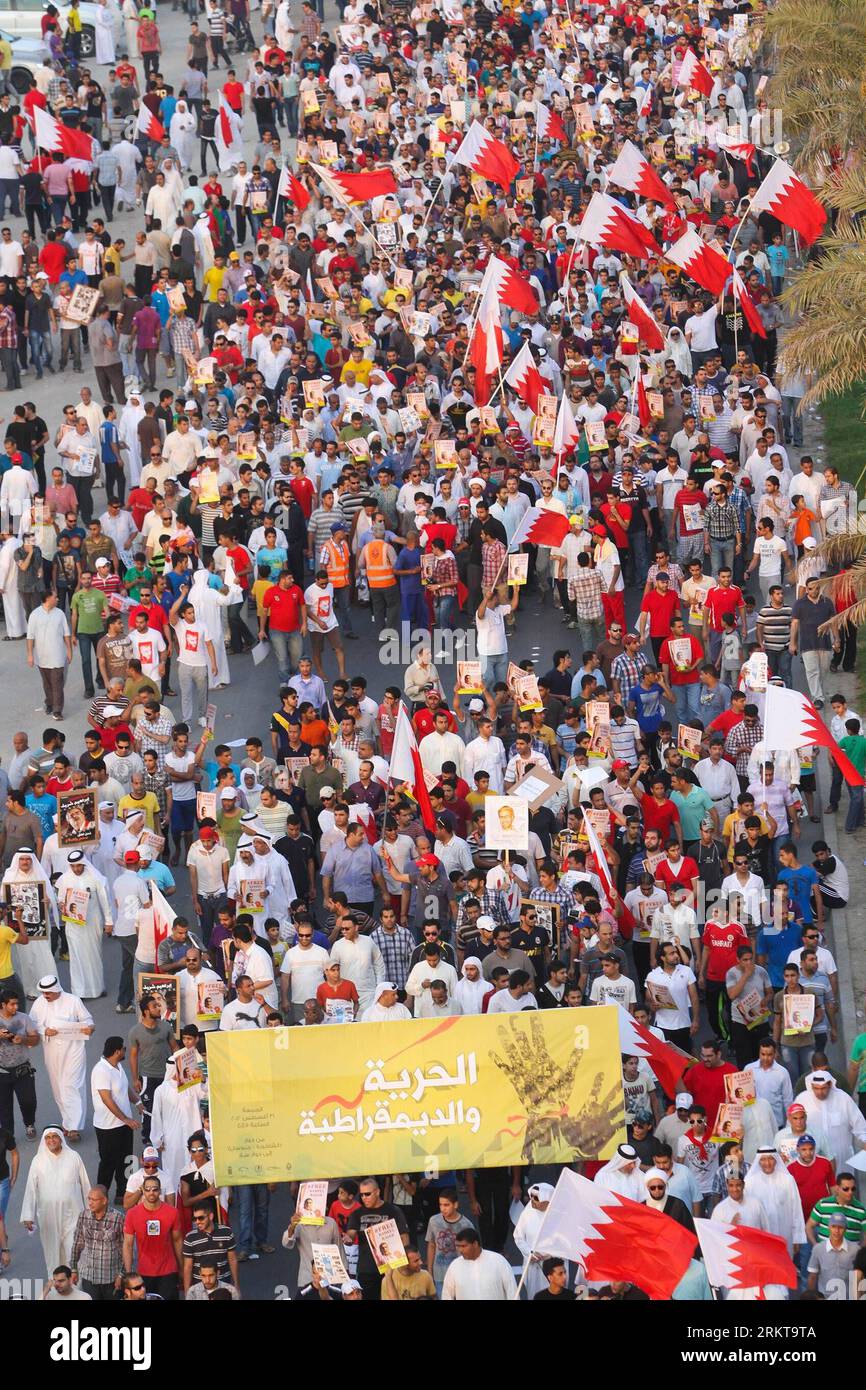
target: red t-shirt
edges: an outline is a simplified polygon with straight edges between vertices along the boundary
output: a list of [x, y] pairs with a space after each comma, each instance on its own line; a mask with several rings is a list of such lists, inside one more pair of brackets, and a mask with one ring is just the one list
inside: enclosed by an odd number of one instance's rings
[[296, 500], [302, 508], [306, 521], [310, 518], [315, 498], [315, 487], [311, 480], [303, 474], [290, 481], [290, 488]]
[[669, 590], [664, 594], [652, 588], [644, 597], [639, 610], [650, 614], [649, 631], [651, 637], [665, 637], [669, 632], [672, 619], [680, 613], [680, 600], [677, 593]]
[[732, 728], [744, 720], [742, 713], [738, 713], [731, 709], [724, 711], [713, 720], [708, 727], [708, 732], [720, 732], [726, 737]]
[[706, 597], [705, 606], [709, 611], [711, 628], [717, 632], [722, 631], [722, 620], [724, 615], [728, 613], [736, 614], [743, 606], [743, 597], [741, 589], [732, 584], [725, 588], [717, 586], [710, 590]]
[[666, 799], [660, 803], [648, 793], [641, 798], [641, 809], [644, 825], [644, 830], [657, 830], [661, 836], [662, 842], [666, 843], [673, 833], [673, 825], [680, 820], [679, 809], [670, 799]]
[[[694, 536], [702, 533], [704, 528], [702, 518], [703, 510], [707, 505], [707, 499], [705, 495], [700, 489], [693, 491], [683, 488], [676, 494], [674, 505], [679, 517], [679, 531], [681, 536]], [[696, 507], [700, 509], [699, 513], [684, 513], [683, 508]], [[700, 524], [689, 524], [696, 521]]]
[[804, 1219], [808, 1219], [816, 1203], [821, 1199], [831, 1194], [835, 1179], [833, 1166], [830, 1160], [816, 1155], [812, 1164], [807, 1167], [795, 1159], [787, 1168], [787, 1172], [795, 1181], [800, 1198]]
[[240, 113], [242, 109], [244, 88], [242, 83], [236, 81], [232, 82], [226, 82], [223, 88], [223, 93], [227, 102], [236, 113]]
[[178, 1226], [179, 1214], [176, 1208], [163, 1203], [154, 1211], [149, 1211], [140, 1203], [127, 1212], [124, 1225], [124, 1234], [133, 1234], [136, 1240], [138, 1255], [138, 1272], [144, 1277], [156, 1277], [175, 1274], [177, 1269], [172, 1233]]
[[725, 981], [727, 971], [737, 965], [737, 957], [736, 953], [738, 946], [749, 943], [748, 933], [739, 923], [724, 924], [717, 922], [708, 922], [705, 926], [702, 939], [704, 948], [707, 953], [706, 978], [714, 982], [721, 983]]
[[692, 881], [698, 877], [699, 871], [697, 863], [689, 855], [683, 855], [676, 865], [672, 866], [667, 857], [656, 866], [655, 877], [667, 890], [675, 883], [691, 890]]
[[150, 605], [138, 604], [129, 611], [129, 624], [130, 630], [134, 630], [136, 614], [143, 611], [147, 616], [149, 627], [167, 637], [168, 633], [168, 617], [163, 606], [157, 602]]
[[299, 586], [293, 585], [284, 590], [278, 585], [274, 585], [266, 592], [262, 601], [262, 605], [269, 615], [271, 630], [287, 633], [293, 633], [299, 630], [301, 623], [301, 606], [303, 602], [303, 594]]
[[724, 1075], [736, 1073], [737, 1068], [730, 1063], [723, 1063], [717, 1067], [709, 1068], [699, 1062], [696, 1066], [690, 1067], [684, 1075], [684, 1082], [693, 1098], [693, 1103], [705, 1106], [710, 1135], [714, 1132], [717, 1113], [719, 1105], [724, 1104], [726, 1099], [725, 1092]]
[[243, 546], [236, 546], [226, 550], [227, 556], [231, 559], [234, 569], [238, 586], [245, 591], [249, 589], [249, 581], [252, 567], [249, 555]]
[[128, 495], [127, 502], [134, 523], [139, 531], [141, 531], [145, 517], [152, 510], [154, 494], [144, 488], [133, 488]]
[[39, 253], [38, 260], [40, 265], [48, 276], [50, 284], [57, 285], [65, 267], [67, 258], [70, 253], [66, 244], [59, 241], [46, 243]]
[[[627, 549], [629, 545], [627, 530], [616, 520], [612, 518], [612, 508], [611, 504], [606, 503], [601, 506], [600, 510], [606, 521], [614, 543], [618, 549]], [[615, 505], [617, 513], [626, 527], [630, 522], [632, 511], [631, 505], [619, 502]]]
[[[697, 666], [688, 671], [680, 671], [676, 666], [671, 655], [670, 644], [671, 639], [667, 638], [662, 644], [659, 655], [659, 661], [662, 668], [666, 663], [669, 668], [669, 677], [671, 686], [675, 686], [696, 683], [699, 679], [699, 674]], [[681, 640], [688, 641], [691, 645], [689, 661], [693, 662], [704, 655], [703, 647], [692, 634], [686, 633]]]
[[[414, 715], [412, 721], [419, 743], [426, 736], [435, 731], [435, 722], [434, 713], [425, 707]], [[448, 732], [458, 733], [458, 726], [454, 716], [449, 710], [447, 728]]]

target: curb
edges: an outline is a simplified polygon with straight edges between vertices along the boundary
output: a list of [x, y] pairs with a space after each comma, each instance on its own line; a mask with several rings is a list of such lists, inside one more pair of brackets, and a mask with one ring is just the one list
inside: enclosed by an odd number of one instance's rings
[[[862, 1030], [858, 1023], [851, 962], [853, 949], [848, 930], [848, 909], [832, 909], [832, 947], [838, 970], [839, 985], [840, 1041], [834, 1045], [830, 1045], [830, 1049], [843, 1050], [844, 1054], [837, 1068], [845, 1074], [854, 1039]], [[844, 832], [837, 812], [830, 817], [824, 814], [823, 821], [825, 832], [824, 837], [836, 850], [840, 843], [840, 833]], [[833, 831], [832, 841], [826, 832], [827, 825], [832, 823]]]

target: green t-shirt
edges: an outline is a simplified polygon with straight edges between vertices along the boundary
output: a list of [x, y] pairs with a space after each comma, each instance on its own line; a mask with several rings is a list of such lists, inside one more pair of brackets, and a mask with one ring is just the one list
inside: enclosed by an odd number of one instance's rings
[[839, 740], [838, 747], [845, 752], [861, 776], [866, 776], [866, 736], [860, 734], [856, 735], [848, 735]]
[[72, 611], [77, 614], [77, 632], [87, 635], [103, 635], [104, 627], [104, 616], [108, 610], [108, 601], [104, 591], [91, 588], [87, 589], [80, 588], [74, 594], [71, 601]]
[[853, 1042], [851, 1054], [851, 1061], [860, 1064], [855, 1088], [858, 1093], [866, 1093], [866, 1031], [857, 1036]]
[[133, 566], [125, 572], [124, 583], [129, 586], [129, 596], [137, 603], [140, 599], [140, 589], [143, 584], [151, 584], [153, 579], [150, 569], [146, 567], [140, 571]]

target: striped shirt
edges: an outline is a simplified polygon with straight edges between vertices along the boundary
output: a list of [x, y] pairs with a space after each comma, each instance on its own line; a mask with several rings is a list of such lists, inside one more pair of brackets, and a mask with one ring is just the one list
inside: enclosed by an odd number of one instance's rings
[[783, 604], [777, 608], [770, 605], [761, 608], [757, 616], [757, 622], [762, 626], [764, 646], [768, 651], [783, 651], [787, 649], [790, 637], [792, 618], [792, 610], [790, 605]]
[[846, 1222], [846, 1237], [860, 1245], [866, 1226], [866, 1207], [853, 1197], [848, 1205], [844, 1207], [833, 1195], [819, 1199], [813, 1208], [810, 1217], [815, 1224], [819, 1239], [829, 1239], [829, 1217], [838, 1211], [844, 1214]]

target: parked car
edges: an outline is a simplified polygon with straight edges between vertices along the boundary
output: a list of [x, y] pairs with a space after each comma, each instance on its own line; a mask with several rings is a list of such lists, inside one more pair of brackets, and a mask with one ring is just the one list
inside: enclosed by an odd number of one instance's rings
[[[1, 0], [0, 20], [4, 29], [10, 34], [41, 38], [41, 21], [47, 6], [46, 0]], [[82, 23], [81, 55], [85, 59], [91, 59], [95, 52], [95, 36], [96, 14], [99, 6], [90, 0], [82, 0], [79, 7]], [[111, 8], [116, 42], [121, 38], [122, 24], [119, 8], [114, 4]], [[60, 15], [61, 24], [65, 33], [66, 22], [65, 17], [70, 7], [67, 0], [52, 0]]]
[[35, 85], [35, 70], [44, 64], [49, 55], [48, 45], [37, 35], [27, 34], [13, 34], [0, 27], [0, 38], [8, 42], [12, 50], [11, 82], [16, 94], [23, 96]]

